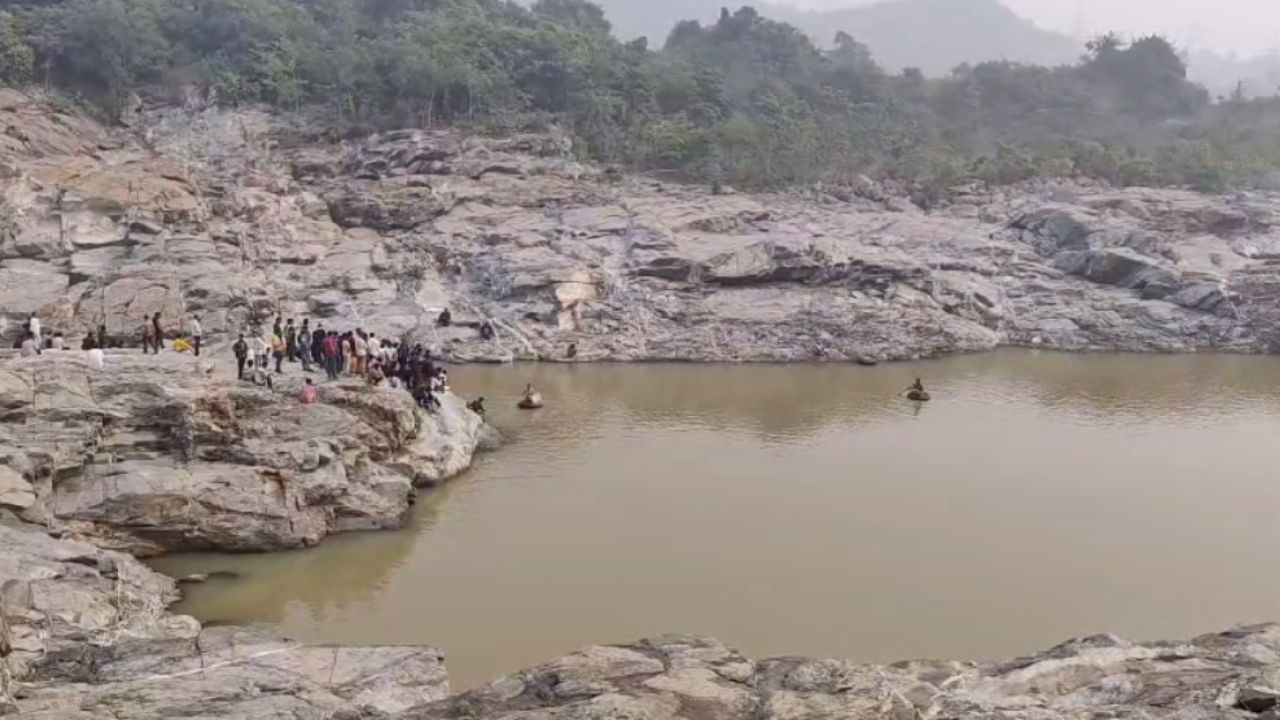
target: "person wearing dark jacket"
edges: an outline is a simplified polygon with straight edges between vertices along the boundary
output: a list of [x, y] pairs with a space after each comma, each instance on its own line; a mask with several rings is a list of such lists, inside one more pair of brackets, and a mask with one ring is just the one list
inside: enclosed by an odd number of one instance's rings
[[246, 363], [249, 353], [249, 347], [242, 333], [233, 347], [233, 351], [237, 362], [237, 372], [239, 380], [244, 380], [244, 372]]
[[291, 317], [286, 324], [284, 337], [286, 345], [286, 357], [289, 362], [296, 362], [297, 344], [297, 330], [295, 326], [295, 321]]
[[156, 311], [153, 315], [152, 319], [154, 348], [157, 354], [164, 346], [164, 335], [160, 320], [160, 312]]
[[320, 364], [324, 364], [324, 344], [327, 334], [322, 326], [318, 325], [311, 337], [311, 344], [312, 358], [315, 363]]

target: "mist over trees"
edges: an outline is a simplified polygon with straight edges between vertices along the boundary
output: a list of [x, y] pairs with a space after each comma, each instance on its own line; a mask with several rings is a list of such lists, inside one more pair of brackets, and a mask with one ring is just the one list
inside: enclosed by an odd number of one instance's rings
[[693, 180], [756, 187], [851, 181], [863, 175], [900, 180], [927, 196], [964, 182], [1009, 183], [1042, 176], [1083, 175], [1121, 184], [1182, 185], [1208, 190], [1273, 182], [1280, 172], [1280, 100], [1237, 97], [1214, 103], [1205, 90], [1187, 80], [1187, 68], [1173, 47], [1161, 38], [1098, 37], [1077, 64], [1051, 68], [1000, 62], [958, 67], [947, 78], [929, 79], [916, 69], [887, 73], [858, 39], [842, 33], [825, 49], [790, 25], [762, 18], [754, 9], [725, 10], [714, 23], [683, 22], [673, 28], [663, 48], [617, 40], [603, 11], [584, 0], [538, 0], [528, 7], [506, 0], [48, 0], [5, 4], [0, 14], [0, 81], [13, 85], [36, 83], [79, 94], [118, 118], [136, 95], [172, 96], [196, 86], [222, 105], [265, 102], [287, 111], [322, 106], [335, 119], [374, 125], [459, 125], [501, 131], [557, 124], [571, 131], [582, 156], [643, 171], [668, 171]]

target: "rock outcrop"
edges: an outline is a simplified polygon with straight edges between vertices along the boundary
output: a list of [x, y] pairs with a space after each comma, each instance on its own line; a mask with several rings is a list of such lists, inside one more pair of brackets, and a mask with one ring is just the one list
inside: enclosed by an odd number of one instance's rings
[[299, 645], [240, 628], [203, 628], [192, 618], [168, 614], [164, 607], [176, 597], [174, 583], [125, 554], [101, 550], [86, 542], [56, 539], [33, 527], [15, 528], [0, 523], [0, 714], [33, 720], [203, 718], [311, 718], [322, 720], [388, 716], [448, 695], [448, 683], [440, 652], [428, 647], [324, 647]]
[[1187, 642], [1138, 645], [1107, 635], [1078, 639], [1033, 656], [1001, 662], [912, 661], [885, 666], [799, 658], [751, 660], [711, 640], [678, 636], [654, 638], [633, 645], [590, 648], [545, 665], [509, 676], [479, 689], [416, 708], [400, 716], [406, 720], [527, 720], [644, 718], [648, 720], [861, 720], [1077, 720], [1083, 718], [1126, 718], [1149, 720], [1256, 720], [1270, 717], [1280, 696], [1280, 626], [1264, 625], [1200, 637]]
[[314, 406], [296, 402], [301, 377], [281, 376], [274, 392], [235, 380], [230, 362], [208, 363], [174, 353], [161, 355], [109, 354], [104, 371], [93, 370], [81, 352], [49, 352], [38, 358], [9, 360], [0, 369], [0, 462], [0, 505], [28, 521], [92, 538], [99, 545], [140, 555], [187, 550], [261, 551], [310, 546], [331, 532], [397, 527], [403, 522], [417, 485], [435, 484], [466, 469], [481, 437], [481, 420], [457, 398], [446, 394], [436, 412], [421, 413], [404, 390], [371, 388], [358, 381], [326, 384]]
[[[201, 313], [209, 341], [279, 314], [429, 343], [440, 355], [458, 360], [562, 359], [570, 341], [578, 345], [577, 360], [803, 360], [896, 359], [1019, 345], [1075, 350], [1267, 352], [1277, 348], [1280, 233], [1274, 219], [1280, 196], [1261, 192], [1216, 198], [1178, 190], [1112, 189], [1066, 181], [1003, 189], [955, 188], [947, 205], [926, 213], [884, 191], [808, 191], [802, 194], [712, 195], [699, 188], [617, 175], [572, 160], [571, 145], [555, 134], [490, 140], [441, 131], [400, 130], [349, 140], [255, 110], [157, 110], [143, 116], [131, 134], [111, 131], [48, 101], [1, 91], [0, 123], [25, 128], [25, 142], [6, 135], [6, 173], [0, 183], [0, 305], [12, 338], [25, 314], [36, 311], [48, 326], [74, 335], [104, 323], [114, 340], [136, 344], [142, 317], [159, 311], [172, 328], [184, 314]], [[440, 329], [431, 321], [448, 306], [459, 323]], [[482, 340], [477, 326], [491, 320], [497, 337]]]

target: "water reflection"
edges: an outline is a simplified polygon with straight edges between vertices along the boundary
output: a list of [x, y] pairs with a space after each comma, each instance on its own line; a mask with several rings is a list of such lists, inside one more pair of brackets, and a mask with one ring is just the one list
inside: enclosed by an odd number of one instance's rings
[[[195, 587], [179, 609], [217, 620], [267, 622], [304, 639], [342, 643], [417, 642], [443, 645], [457, 686], [464, 687], [584, 645], [671, 631], [711, 633], [754, 654], [810, 654], [882, 661], [914, 656], [981, 657], [1015, 654], [1087, 632], [1114, 631], [1138, 637], [1181, 636], [1240, 622], [1280, 617], [1280, 574], [1257, 571], [1273, 563], [1267, 508], [1280, 504], [1270, 448], [1280, 427], [1280, 362], [1273, 358], [1112, 356], [1002, 353], [874, 368], [843, 366], [578, 366], [464, 367], [450, 372], [456, 391], [488, 397], [491, 414], [513, 443], [444, 489], [425, 495], [405, 531], [338, 537], [310, 551], [255, 557], [194, 556], [161, 560], [157, 565], [176, 573], [232, 569], [244, 579]], [[513, 403], [527, 381], [537, 384], [549, 401], [542, 412], [517, 412]], [[920, 376], [936, 399], [923, 407], [903, 400], [898, 393]]]

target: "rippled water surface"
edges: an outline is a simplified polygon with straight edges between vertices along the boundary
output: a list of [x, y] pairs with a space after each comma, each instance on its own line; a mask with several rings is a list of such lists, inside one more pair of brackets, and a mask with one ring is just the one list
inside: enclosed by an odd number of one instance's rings
[[[804, 654], [883, 662], [910, 657], [996, 657], [1038, 649], [1074, 635], [1108, 630], [1140, 639], [1187, 636], [1253, 620], [1280, 619], [1280, 575], [1275, 564], [1280, 505], [1280, 358], [1079, 356], [1011, 352], [881, 368], [802, 366], [583, 366], [459, 367], [450, 372], [456, 392], [488, 396], [491, 415], [511, 443], [441, 490], [425, 493], [404, 531], [336, 537], [309, 551], [261, 556], [188, 556], [162, 559], [156, 566], [174, 574], [231, 569], [243, 578], [193, 587], [177, 609], [207, 620], [265, 623], [304, 640], [346, 643], [431, 643], [443, 648], [455, 687], [464, 688], [586, 645], [675, 631], [712, 635], [753, 655]], [[514, 410], [516, 395], [528, 379], [543, 389], [549, 407], [534, 414]], [[922, 408], [894, 396], [919, 375], [935, 400]]]

